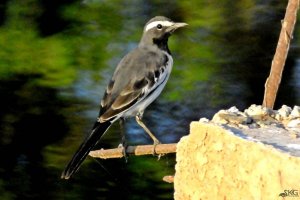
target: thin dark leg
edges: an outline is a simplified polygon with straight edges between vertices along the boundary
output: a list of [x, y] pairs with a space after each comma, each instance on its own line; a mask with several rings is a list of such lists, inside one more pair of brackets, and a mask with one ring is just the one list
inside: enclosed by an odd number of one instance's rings
[[124, 118], [120, 118], [119, 122], [121, 134], [121, 137], [122, 145], [126, 143], [125, 132], [125, 119]]

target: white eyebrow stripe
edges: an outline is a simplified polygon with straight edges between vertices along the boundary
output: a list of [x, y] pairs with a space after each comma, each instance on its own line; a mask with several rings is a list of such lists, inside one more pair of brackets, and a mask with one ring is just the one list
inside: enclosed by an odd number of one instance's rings
[[158, 26], [156, 25], [161, 24], [163, 26], [167, 26], [168, 27], [174, 24], [173, 22], [167, 21], [156, 21], [149, 23], [145, 28], [145, 32], [152, 28]]

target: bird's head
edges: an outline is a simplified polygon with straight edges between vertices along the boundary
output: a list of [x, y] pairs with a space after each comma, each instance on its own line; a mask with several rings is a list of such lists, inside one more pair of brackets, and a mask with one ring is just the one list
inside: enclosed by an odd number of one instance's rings
[[163, 16], [156, 16], [147, 22], [144, 28], [143, 35], [141, 40], [141, 44], [154, 44], [162, 42], [167, 42], [170, 35], [176, 30], [189, 24], [185, 23], [174, 22], [168, 18]]

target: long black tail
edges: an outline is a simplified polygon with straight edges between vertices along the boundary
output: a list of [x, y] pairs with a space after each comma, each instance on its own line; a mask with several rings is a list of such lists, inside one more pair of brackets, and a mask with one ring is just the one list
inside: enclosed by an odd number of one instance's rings
[[97, 143], [101, 137], [111, 125], [111, 121], [109, 121], [102, 123], [96, 122], [93, 129], [91, 133], [85, 140], [74, 155], [72, 159], [68, 164], [63, 172], [61, 176], [62, 179], [69, 179], [79, 168], [81, 164], [87, 156], [88, 154]]

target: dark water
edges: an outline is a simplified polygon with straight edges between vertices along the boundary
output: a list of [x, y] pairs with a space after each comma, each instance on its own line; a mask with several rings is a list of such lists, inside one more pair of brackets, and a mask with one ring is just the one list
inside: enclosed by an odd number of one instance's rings
[[[123, 159], [109, 160], [99, 160], [87, 158], [77, 174], [69, 181], [60, 180], [60, 173], [90, 129], [98, 112], [98, 105], [108, 81], [117, 63], [126, 53], [137, 45], [145, 22], [154, 15], [165, 15], [175, 20], [189, 23], [188, 27], [178, 32], [170, 38], [170, 46], [174, 59], [174, 68], [170, 79], [162, 95], [146, 110], [144, 120], [163, 143], [177, 142], [182, 136], [188, 134], [189, 123], [202, 117], [211, 118], [218, 109], [228, 108], [234, 105], [242, 110], [254, 103], [261, 104], [263, 97], [264, 83], [269, 71], [287, 1], [255, 1], [251, 0], [233, 1], [95, 1], [39, 1], [35, 0], [18, 2], [11, 0], [6, 0], [0, 7], [0, 151], [2, 160], [0, 164], [0, 199], [167, 199], [172, 199], [174, 185], [162, 182], [162, 176], [174, 174], [175, 156], [171, 155], [162, 157], [159, 161], [154, 156], [130, 157], [127, 164]], [[300, 103], [300, 81], [299, 26], [295, 30], [294, 39], [289, 54], [275, 108], [285, 104], [292, 106]], [[126, 123], [127, 139], [130, 144], [147, 144], [152, 142], [131, 118]], [[119, 128], [116, 123], [105, 135], [98, 148], [115, 148], [120, 142]]]

